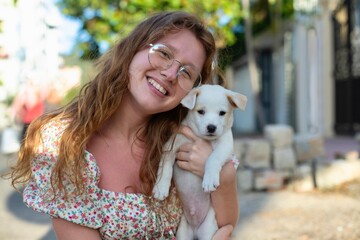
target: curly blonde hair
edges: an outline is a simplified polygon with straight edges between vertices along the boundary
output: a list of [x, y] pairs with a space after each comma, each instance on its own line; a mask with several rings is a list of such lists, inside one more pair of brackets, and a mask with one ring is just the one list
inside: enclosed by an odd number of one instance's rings
[[[65, 191], [64, 180], [69, 179], [76, 187], [78, 194], [85, 191], [84, 177], [85, 167], [84, 152], [90, 138], [119, 107], [123, 97], [128, 92], [129, 78], [129, 66], [134, 56], [138, 51], [155, 42], [170, 33], [175, 33], [184, 29], [190, 30], [203, 45], [206, 55], [206, 59], [201, 72], [203, 83], [211, 81], [214, 77], [215, 72], [214, 65], [216, 54], [216, 48], [214, 38], [201, 21], [191, 14], [179, 11], [159, 13], [148, 18], [142, 22], [125, 38], [120, 41], [108, 52], [101, 57], [97, 65], [100, 70], [93, 80], [84, 85], [73, 102], [53, 112], [45, 114], [33, 122], [29, 127], [24, 141], [19, 152], [17, 164], [12, 168], [11, 177], [13, 187], [20, 183], [27, 183], [31, 177], [31, 163], [41, 139], [40, 132], [44, 125], [52, 120], [68, 119], [69, 124], [64, 131], [60, 142], [58, 159], [54, 167], [51, 177], [51, 181], [53, 192]], [[163, 145], [177, 129], [187, 112], [180, 105], [169, 111], [153, 115], [142, 133], [143, 140], [146, 144], [144, 158], [140, 170], [140, 177], [145, 193], [149, 195], [156, 180], [156, 174], [162, 152]]]

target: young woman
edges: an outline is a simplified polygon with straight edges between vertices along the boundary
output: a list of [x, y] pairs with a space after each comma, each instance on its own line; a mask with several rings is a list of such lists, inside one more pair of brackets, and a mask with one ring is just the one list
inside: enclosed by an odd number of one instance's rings
[[[171, 239], [175, 237], [181, 213], [181, 207], [174, 188], [167, 200], [159, 201], [152, 198], [152, 189], [154, 185], [163, 145], [176, 131], [180, 131], [194, 141], [190, 144], [184, 144], [177, 155], [179, 166], [202, 176], [206, 159], [212, 150], [210, 144], [198, 138], [187, 128], [180, 129], [180, 123], [186, 113], [180, 105], [180, 101], [190, 89], [213, 78], [215, 57], [215, 43], [212, 35], [196, 17], [183, 12], [165, 12], [153, 16], [140, 23], [129, 36], [122, 40], [99, 61], [99, 72], [95, 78], [83, 87], [75, 101], [59, 110], [42, 116], [31, 124], [19, 154], [19, 159], [12, 173], [12, 184], [26, 183], [23, 195], [25, 203], [34, 209], [51, 215], [55, 231], [59, 239]], [[231, 233], [237, 221], [239, 211], [237, 198], [235, 168], [228, 163], [221, 172], [221, 186], [211, 194], [220, 229], [214, 239], [226, 239]]]

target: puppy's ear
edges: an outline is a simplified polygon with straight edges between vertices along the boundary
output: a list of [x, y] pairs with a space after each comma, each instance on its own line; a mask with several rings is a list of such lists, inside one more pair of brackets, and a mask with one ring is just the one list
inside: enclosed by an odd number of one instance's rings
[[192, 109], [195, 107], [196, 99], [199, 94], [200, 94], [200, 90], [198, 89], [193, 89], [182, 99], [181, 104], [185, 107], [191, 110]]
[[240, 110], [245, 110], [246, 105], [247, 101], [247, 97], [246, 96], [239, 93], [238, 93], [228, 90], [227, 97], [231, 105], [236, 108], [236, 107], [242, 109]]

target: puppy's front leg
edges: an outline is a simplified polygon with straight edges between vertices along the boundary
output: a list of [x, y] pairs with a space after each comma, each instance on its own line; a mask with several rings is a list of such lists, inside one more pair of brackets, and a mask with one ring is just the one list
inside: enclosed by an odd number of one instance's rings
[[205, 165], [205, 169], [202, 186], [205, 192], [210, 192], [216, 190], [220, 183], [220, 172], [223, 166], [227, 161], [231, 155], [233, 151], [233, 138], [231, 130], [229, 130], [219, 138], [213, 147], [214, 149], [207, 160]]
[[173, 173], [173, 167], [175, 160], [175, 150], [173, 149], [170, 150], [170, 141], [166, 143], [165, 147], [168, 151], [165, 152], [162, 157], [160, 163], [159, 168], [157, 174], [157, 181], [153, 189], [153, 196], [158, 199], [160, 200], [164, 200], [169, 194], [170, 184], [171, 186], [171, 181]]

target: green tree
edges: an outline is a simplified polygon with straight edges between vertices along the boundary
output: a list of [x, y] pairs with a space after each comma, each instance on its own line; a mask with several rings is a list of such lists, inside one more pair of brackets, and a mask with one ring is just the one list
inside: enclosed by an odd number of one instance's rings
[[84, 58], [95, 58], [100, 55], [101, 46], [110, 46], [117, 40], [127, 35], [134, 27], [137, 23], [151, 14], [163, 10], [184, 10], [195, 14], [203, 19], [214, 34], [218, 47], [222, 48], [235, 42], [236, 38], [232, 30], [239, 21], [241, 15], [240, 2], [232, 0], [130, 0], [104, 0], [100, 1], [96, 0], [61, 0], [58, 4], [62, 12], [66, 15], [79, 19], [82, 24], [77, 46]]

